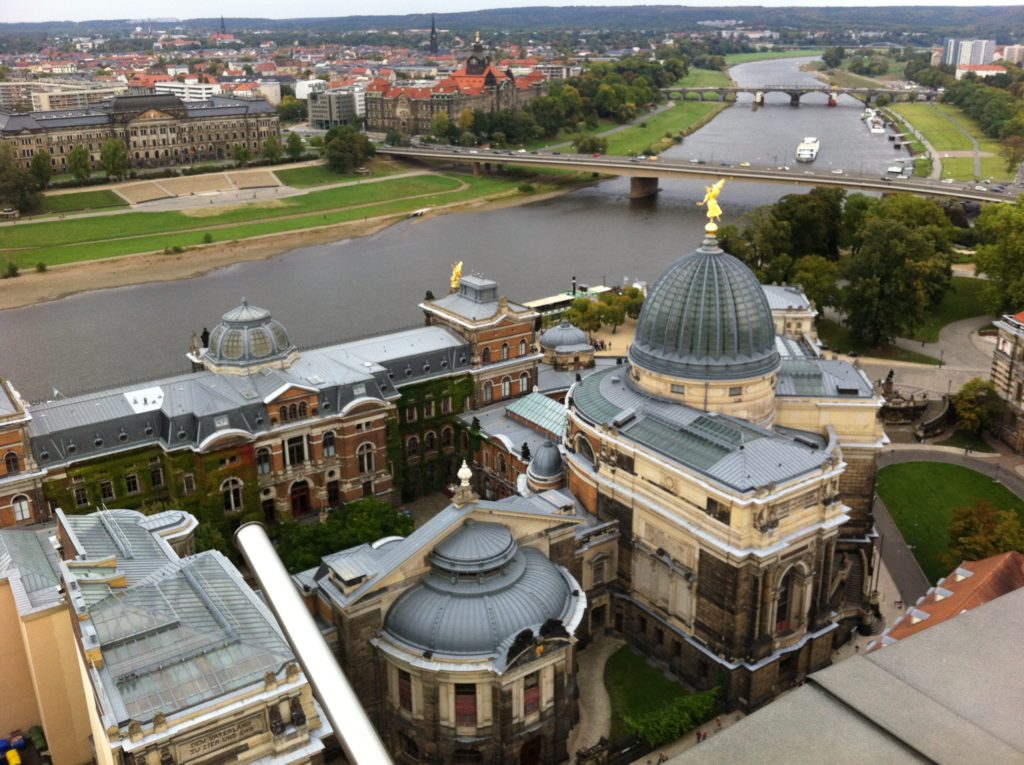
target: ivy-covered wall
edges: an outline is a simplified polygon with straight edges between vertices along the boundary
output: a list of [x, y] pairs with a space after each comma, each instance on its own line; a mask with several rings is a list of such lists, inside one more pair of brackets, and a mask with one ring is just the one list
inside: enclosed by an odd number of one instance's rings
[[[454, 475], [465, 455], [461, 453], [461, 427], [457, 416], [465, 410], [466, 402], [473, 394], [473, 380], [468, 374], [401, 386], [400, 390], [402, 397], [398, 404], [398, 423], [389, 423], [389, 457], [394, 467], [394, 486], [399, 487], [402, 501], [410, 501], [423, 494], [441, 490], [454, 480]], [[404, 447], [408, 437], [414, 435], [420, 440], [421, 448], [419, 459], [409, 460]], [[425, 434], [433, 430], [438, 440], [437, 451], [427, 453], [422, 448]], [[442, 428], [450, 425], [453, 430], [453, 448], [449, 451], [441, 447]], [[451, 406], [449, 413], [442, 413], [441, 401], [451, 397]], [[425, 405], [430, 400], [434, 405], [433, 417], [425, 417]], [[416, 408], [416, 418], [412, 422], [408, 418], [409, 408]]]

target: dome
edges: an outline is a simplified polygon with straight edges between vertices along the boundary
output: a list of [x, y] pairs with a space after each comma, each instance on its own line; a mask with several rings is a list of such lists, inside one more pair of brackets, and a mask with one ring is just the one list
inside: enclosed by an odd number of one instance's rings
[[590, 342], [587, 333], [564, 320], [560, 324], [545, 331], [539, 336], [539, 342], [543, 348], [554, 349], [561, 347], [585, 345], [589, 346]]
[[527, 470], [528, 476], [542, 481], [561, 477], [565, 471], [560, 450], [551, 440], [545, 440], [541, 447], [533, 454]]
[[552, 618], [567, 623], [574, 613], [579, 595], [574, 581], [540, 551], [532, 548], [519, 549], [508, 529], [500, 524], [476, 522], [471, 519], [458, 531], [435, 548], [430, 556], [431, 570], [419, 584], [398, 598], [387, 614], [384, 632], [417, 650], [455, 656], [493, 655], [502, 643], [528, 628], [537, 628]]
[[778, 367], [780, 360], [775, 345], [774, 323], [764, 291], [752, 271], [739, 260], [721, 250], [714, 238], [707, 238], [701, 248], [676, 260], [654, 283], [643, 306], [629, 355], [635, 365], [651, 372], [689, 379], [741, 379], [769, 373]]
[[242, 305], [224, 314], [221, 321], [210, 334], [206, 359], [216, 365], [245, 367], [282, 359], [295, 350], [283, 325], [272, 318], [267, 310], [248, 304], [244, 299]]

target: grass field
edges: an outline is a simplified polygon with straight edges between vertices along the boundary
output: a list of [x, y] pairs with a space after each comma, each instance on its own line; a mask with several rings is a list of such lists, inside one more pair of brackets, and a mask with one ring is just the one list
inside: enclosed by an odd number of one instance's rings
[[605, 666], [605, 685], [610, 697], [612, 709], [611, 740], [616, 741], [629, 734], [623, 719], [626, 715], [634, 717], [644, 714], [689, 693], [683, 686], [666, 678], [664, 673], [648, 665], [644, 658], [636, 654], [628, 647], [624, 646], [610, 656]]
[[[639, 153], [650, 147], [661, 150], [673, 144], [667, 140], [665, 134], [688, 133], [697, 126], [703, 124], [715, 114], [725, 108], [725, 104], [718, 102], [707, 102], [683, 101], [668, 109], [649, 116], [642, 124], [638, 124], [608, 136], [608, 146], [607, 153], [611, 155], [626, 155]], [[666, 145], [658, 146], [664, 140]]]
[[884, 467], [878, 474], [877, 491], [931, 583], [948, 574], [958, 562], [944, 560], [948, 549], [948, 530], [954, 508], [973, 505], [979, 499], [987, 500], [1000, 509], [1013, 509], [1024, 521], [1024, 502], [992, 478], [960, 466], [943, 463], [913, 462]]
[[926, 319], [921, 328], [913, 335], [913, 339], [934, 342], [938, 341], [941, 328], [950, 323], [964, 319], [988, 314], [983, 295], [986, 282], [982, 280], [965, 277], [953, 277], [949, 288], [940, 303]]
[[976, 452], [987, 453], [995, 453], [996, 450], [992, 447], [978, 434], [972, 431], [960, 430], [956, 430], [950, 437], [942, 441], [934, 442], [939, 446], [947, 446], [951, 447], [969, 449]]
[[619, 123], [605, 119], [600, 119], [594, 126], [582, 128], [578, 133], [565, 129], [560, 130], [556, 137], [550, 138], [539, 138], [524, 144], [523, 148], [531, 149], [548, 148], [560, 148], [567, 147], [576, 137], [599, 134], [619, 126]]
[[[1005, 160], [1000, 156], [1001, 146], [1000, 142], [984, 135], [976, 121], [954, 105], [940, 103], [926, 104], [901, 104], [892, 104], [891, 110], [902, 116], [919, 130], [939, 153], [950, 151], [973, 151], [973, 145], [969, 139], [959, 128], [970, 134], [978, 143], [979, 151], [993, 155], [981, 157], [981, 177], [1005, 180], [1010, 177], [1005, 166]], [[944, 158], [940, 156], [942, 167], [942, 177], [966, 180], [976, 178], [973, 157], [956, 157]]]
[[931, 104], [917, 103], [897, 103], [889, 107], [919, 130], [932, 145], [936, 151], [965, 151], [972, 150], [973, 146], [969, 139], [941, 112]]
[[[355, 180], [364, 177], [354, 173], [350, 174], [340, 174], [333, 171], [324, 164], [272, 171], [283, 184], [297, 188], [303, 188]], [[386, 158], [372, 160], [366, 164], [373, 178], [385, 176], [408, 168]]]
[[799, 49], [797, 50], [761, 51], [757, 52], [729, 54], [725, 56], [726, 62], [728, 66], [756, 61], [813, 56], [819, 56], [823, 53], [823, 49]]
[[854, 341], [846, 327], [829, 319], [819, 318], [817, 322], [817, 328], [820, 339], [824, 341], [830, 349], [844, 353], [853, 351], [859, 355], [891, 360], [936, 365], [940, 363], [940, 359], [924, 354], [907, 350], [894, 346], [871, 347]]
[[716, 70], [710, 70], [695, 68], [690, 68], [688, 74], [675, 83], [675, 86], [682, 87], [710, 87], [729, 86], [733, 84], [731, 78], [723, 72]]
[[96, 190], [56, 195], [44, 195], [41, 200], [40, 213], [58, 213], [77, 212], [127, 206], [127, 202], [111, 190]]
[[279, 201], [275, 206], [247, 205], [204, 217], [179, 212], [129, 213], [117, 216], [116, 237], [111, 237], [111, 221], [103, 217], [20, 225], [5, 230], [0, 259], [13, 261], [23, 268], [41, 262], [51, 265], [202, 244], [207, 233], [217, 242], [334, 224], [466, 200], [514, 190], [522, 179], [457, 177], [440, 175], [405, 178], [320, 191]]

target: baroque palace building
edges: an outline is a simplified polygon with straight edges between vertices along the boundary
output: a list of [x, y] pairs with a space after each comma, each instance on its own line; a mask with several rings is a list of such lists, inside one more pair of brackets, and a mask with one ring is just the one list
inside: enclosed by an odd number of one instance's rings
[[517, 77], [510, 71], [497, 68], [486, 53], [478, 35], [470, 54], [455, 71], [436, 81], [397, 81], [377, 80], [366, 88], [366, 124], [368, 130], [383, 132], [395, 130], [404, 135], [431, 133], [431, 122], [439, 113], [444, 113], [453, 125], [464, 110], [496, 111], [519, 108], [545, 94], [547, 89], [546, 77], [537, 72]]
[[458, 481], [451, 504], [405, 538], [389, 538], [326, 556], [319, 567], [295, 576], [295, 583], [398, 762], [554, 764], [565, 760], [567, 735], [577, 715], [574, 651], [597, 631], [615, 631], [693, 688], [720, 686], [729, 708], [756, 709], [831, 660], [832, 651], [853, 633], [880, 631], [875, 588], [879, 542], [871, 513], [877, 454], [887, 441], [878, 415], [882, 399], [861, 369], [821, 355], [814, 330], [814, 308], [793, 288], [760, 286], [750, 269], [719, 249], [711, 226], [701, 247], [673, 262], [649, 291], [628, 356], [596, 358], [585, 334], [564, 323], [538, 335], [539, 314], [500, 295], [496, 282], [455, 269], [449, 294], [423, 299], [424, 326], [301, 352], [270, 313], [243, 302], [190, 351], [192, 374], [28, 406], [6, 382], [0, 400], [0, 438], [5, 454], [0, 481], [0, 524], [23, 526], [53, 516], [74, 527], [77, 514], [107, 504], [155, 509], [169, 505], [226, 534], [242, 520], [295, 519], [369, 494], [398, 502]]
[[77, 146], [86, 147], [95, 168], [99, 168], [102, 146], [108, 139], [121, 138], [127, 147], [129, 165], [133, 167], [167, 166], [197, 161], [230, 159], [235, 145], [247, 148], [253, 156], [259, 156], [268, 137], [280, 138], [279, 120], [275, 108], [263, 99], [247, 99], [216, 96], [206, 101], [186, 102], [170, 94], [118, 96], [108, 101], [75, 109], [22, 113], [0, 110], [0, 139], [13, 147], [22, 165], [27, 168], [36, 151], [49, 151], [54, 169], [59, 173], [66, 171], [68, 154]]

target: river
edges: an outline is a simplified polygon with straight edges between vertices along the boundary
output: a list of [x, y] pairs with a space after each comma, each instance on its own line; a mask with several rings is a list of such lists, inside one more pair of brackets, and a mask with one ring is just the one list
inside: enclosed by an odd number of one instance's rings
[[[442, 295], [453, 261], [464, 260], [466, 273], [479, 272], [497, 280], [512, 300], [530, 300], [568, 287], [574, 274], [584, 283], [622, 284], [624, 278], [653, 281], [672, 260], [699, 245], [705, 218], [694, 202], [703, 196], [703, 184], [696, 181], [662, 181], [663, 191], [654, 199], [629, 201], [627, 179], [615, 179], [554, 199], [518, 207], [405, 221], [370, 237], [301, 249], [267, 260], [242, 263], [196, 278], [83, 293], [40, 305], [0, 312], [0, 370], [29, 401], [50, 397], [54, 389], [66, 394], [187, 371], [185, 355], [191, 333], [212, 326], [244, 297], [280, 318], [300, 348], [420, 323], [422, 315], [416, 306], [428, 289]], [[820, 136], [823, 146], [814, 167], [818, 173], [835, 168], [882, 172], [895, 153], [884, 136], [870, 135], [859, 118], [863, 106], [853, 98], [841, 97], [838, 107], [828, 109], [823, 96], [805, 96], [799, 108], [792, 108], [786, 95], [768, 95], [764, 106], [755, 110], [748, 95], [668, 154], [719, 163], [791, 164], [797, 143], [806, 135]], [[727, 186], [720, 197], [726, 221], [737, 219], [742, 212], [809, 187], [734, 183]], [[813, 82], [813, 75], [799, 71], [800, 58], [739, 65], [730, 72], [740, 85]]]

